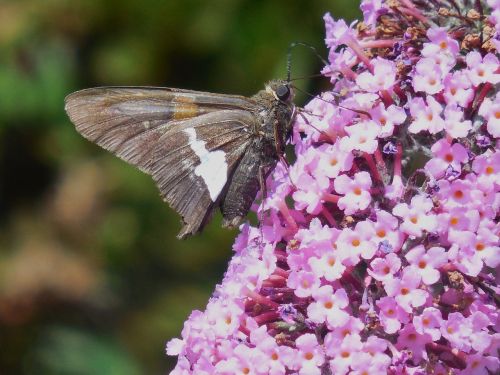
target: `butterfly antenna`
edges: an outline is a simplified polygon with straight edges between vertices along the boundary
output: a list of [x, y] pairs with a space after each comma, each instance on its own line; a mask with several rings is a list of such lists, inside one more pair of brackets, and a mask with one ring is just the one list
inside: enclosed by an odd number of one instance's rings
[[291, 82], [291, 63], [292, 49], [298, 46], [301, 46], [306, 47], [313, 51], [313, 52], [317, 58], [318, 57], [320, 60], [325, 66], [329, 63], [319, 54], [317, 50], [314, 46], [304, 42], [292, 42], [289, 47], [288, 49], [287, 60], [287, 82]]

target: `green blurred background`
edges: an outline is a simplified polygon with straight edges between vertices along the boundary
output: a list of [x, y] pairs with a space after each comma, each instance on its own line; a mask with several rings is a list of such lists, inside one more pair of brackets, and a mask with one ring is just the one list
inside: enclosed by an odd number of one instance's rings
[[[293, 41], [303, 41], [317, 46], [325, 57], [323, 15], [328, 10], [337, 18], [353, 19], [358, 16], [358, 2], [350, 0], [289, 1], [239, 0], [204, 1], [132, 0], [0, 0], [0, 374], [166, 374], [176, 362], [163, 353], [167, 339], [181, 335], [182, 324], [192, 309], [203, 309], [216, 283], [220, 281], [231, 254], [231, 244], [237, 232], [220, 229], [219, 217], [200, 236], [180, 242], [174, 237], [180, 228], [179, 217], [161, 202], [151, 178], [81, 138], [65, 116], [63, 102], [65, 95], [78, 89], [102, 85], [158, 85], [248, 95], [255, 93], [270, 78], [285, 78], [287, 47]], [[295, 49], [291, 75], [300, 76], [318, 73], [322, 65], [309, 50]], [[303, 80], [299, 85], [315, 93], [319, 90], [319, 80]], [[299, 96], [299, 105], [307, 100]]]

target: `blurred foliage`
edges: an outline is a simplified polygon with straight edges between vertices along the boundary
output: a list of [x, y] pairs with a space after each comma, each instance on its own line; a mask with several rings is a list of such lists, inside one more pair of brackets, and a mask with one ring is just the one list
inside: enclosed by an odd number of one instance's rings
[[[200, 236], [180, 242], [174, 238], [180, 228], [179, 217], [162, 203], [150, 178], [86, 141], [76, 133], [63, 111], [64, 96], [75, 90], [98, 85], [157, 85], [250, 95], [261, 89], [265, 80], [285, 76], [287, 48], [293, 40], [312, 43], [325, 56], [322, 14], [329, 10], [336, 17], [352, 19], [357, 16], [357, 3], [350, 0], [286, 1], [243, 0], [185, 1], [155, 0], [0, 0], [0, 374], [163, 374], [173, 367], [175, 359], [164, 356], [164, 344], [169, 338], [180, 335], [182, 324], [192, 309], [204, 307], [216, 283], [220, 281], [231, 254], [231, 244], [236, 233], [221, 230], [219, 217]], [[322, 65], [310, 51], [298, 48], [293, 53], [292, 76], [305, 76], [317, 73]], [[299, 84], [309, 91], [318, 92], [320, 81], [304, 80]]]

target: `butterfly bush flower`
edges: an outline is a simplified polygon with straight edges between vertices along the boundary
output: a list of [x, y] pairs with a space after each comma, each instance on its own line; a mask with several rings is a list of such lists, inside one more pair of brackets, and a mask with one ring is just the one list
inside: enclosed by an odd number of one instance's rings
[[179, 357], [172, 374], [357, 374], [495, 374], [500, 372], [499, 292], [497, 271], [500, 264], [500, 226], [498, 222], [500, 202], [500, 123], [499, 64], [500, 0], [417, 1], [413, 0], [362, 0], [363, 22], [348, 23], [325, 14], [328, 63], [322, 71], [332, 85], [297, 112], [291, 141], [295, 148], [296, 161], [288, 167], [280, 162], [267, 181], [268, 195], [254, 205], [259, 221], [257, 226], [244, 224], [234, 244], [234, 254], [224, 278], [203, 311], [194, 311], [186, 322], [180, 338], [167, 343], [167, 354]]

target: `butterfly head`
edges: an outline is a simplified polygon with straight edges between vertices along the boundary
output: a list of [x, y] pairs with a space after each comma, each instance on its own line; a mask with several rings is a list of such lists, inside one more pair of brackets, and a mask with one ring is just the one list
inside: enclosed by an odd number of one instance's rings
[[293, 102], [294, 94], [293, 90], [289, 82], [282, 80], [272, 80], [266, 84], [266, 91], [272, 95], [277, 100], [281, 102], [289, 104]]

